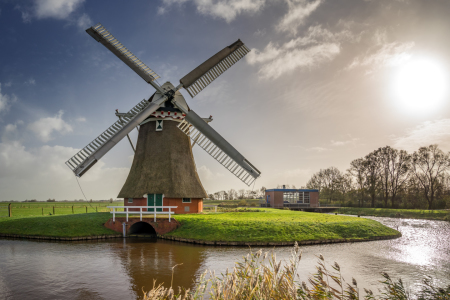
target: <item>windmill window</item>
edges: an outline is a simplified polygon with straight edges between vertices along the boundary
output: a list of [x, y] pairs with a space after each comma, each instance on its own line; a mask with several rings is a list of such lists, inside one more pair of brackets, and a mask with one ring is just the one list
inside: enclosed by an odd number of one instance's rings
[[128, 198], [128, 203], [133, 203], [133, 198]]
[[191, 198], [182, 198], [182, 203], [191, 203]]

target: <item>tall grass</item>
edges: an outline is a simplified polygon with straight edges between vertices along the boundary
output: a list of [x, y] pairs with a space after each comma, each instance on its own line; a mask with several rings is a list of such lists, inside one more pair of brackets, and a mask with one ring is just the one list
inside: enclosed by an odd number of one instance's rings
[[377, 296], [370, 290], [364, 290], [365, 296], [360, 296], [356, 280], [352, 278], [351, 282], [346, 282], [341, 273], [339, 264], [335, 262], [331, 265], [327, 264], [323, 256], [319, 254], [315, 273], [305, 282], [299, 282], [297, 271], [301, 258], [301, 252], [297, 244], [292, 250], [290, 260], [284, 264], [276, 259], [276, 255], [273, 251], [264, 253], [261, 249], [257, 253], [251, 252], [239, 262], [235, 266], [231, 272], [227, 271], [219, 276], [210, 271], [206, 271], [202, 274], [192, 290], [179, 288], [177, 294], [172, 287], [166, 288], [161, 284], [157, 285], [155, 280], [152, 290], [144, 293], [144, 300], [194, 300], [201, 299], [224, 300], [250, 299], [255, 300], [285, 300], [296, 299], [309, 300], [336, 299], [340, 300], [353, 299], [382, 300], [386, 299], [403, 300], [429, 300], [433, 299], [444, 300], [450, 300], [450, 285], [446, 288], [438, 288], [434, 287], [430, 278], [424, 279], [421, 291], [414, 296], [409, 293], [401, 280], [395, 281], [386, 273], [382, 274], [384, 280], [380, 281], [383, 285], [382, 294]]

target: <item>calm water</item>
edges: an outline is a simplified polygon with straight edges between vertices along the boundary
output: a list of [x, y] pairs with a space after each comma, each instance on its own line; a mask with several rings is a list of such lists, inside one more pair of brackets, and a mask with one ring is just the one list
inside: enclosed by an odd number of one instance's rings
[[[170, 285], [171, 277], [171, 267], [177, 264], [183, 264], [176, 267], [173, 286], [191, 287], [194, 280], [206, 269], [216, 270], [216, 274], [233, 267], [234, 263], [248, 253], [248, 248], [232, 247], [207, 247], [160, 240], [156, 241], [140, 239], [120, 239], [98, 242], [43, 242], [20, 240], [0, 240], [0, 299], [141, 299], [143, 290], [151, 289], [153, 278]], [[376, 291], [382, 278], [378, 273], [385, 271], [395, 278], [400, 277], [414, 292], [425, 275], [433, 276], [439, 285], [450, 284], [450, 223], [438, 221], [426, 221], [405, 219], [373, 218], [403, 233], [403, 237], [394, 240], [344, 244], [321, 245], [303, 247], [303, 257], [300, 266], [300, 279], [305, 280], [309, 274], [315, 271], [316, 255], [321, 253], [329, 263], [336, 261], [340, 264], [344, 277], [350, 282], [352, 275], [357, 280], [360, 287], [370, 288]], [[291, 248], [275, 248], [278, 259], [288, 259]]]

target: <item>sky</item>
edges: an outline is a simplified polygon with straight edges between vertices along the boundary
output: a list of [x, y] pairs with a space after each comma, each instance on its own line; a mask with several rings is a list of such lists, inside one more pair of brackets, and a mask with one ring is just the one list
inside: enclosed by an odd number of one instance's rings
[[[304, 186], [313, 173], [333, 165], [344, 172], [353, 160], [386, 145], [412, 152], [423, 146], [437, 144], [445, 151], [450, 151], [450, 41], [448, 37], [450, 1], [428, 0], [167, 0], [133, 1], [50, 0], [18, 1], [0, 0], [0, 200], [53, 199], [80, 199], [84, 197], [73, 174], [64, 162], [116, 121], [115, 110], [127, 111], [141, 100], [150, 96], [155, 90], [84, 30], [100, 22], [122, 43], [160, 76], [159, 83], [170, 81], [175, 85], [185, 75], [215, 53], [240, 38], [252, 51], [193, 99], [182, 89], [189, 107], [202, 117], [214, 116], [210, 125], [262, 172], [261, 177], [249, 188], [196, 145], [193, 149], [198, 173], [206, 190], [211, 193], [219, 190], [273, 188], [281, 184]], [[78, 181], [88, 199], [115, 199], [127, 176], [133, 157], [133, 151], [125, 138]], [[138, 134], [135, 130], [130, 136], [135, 142]]]

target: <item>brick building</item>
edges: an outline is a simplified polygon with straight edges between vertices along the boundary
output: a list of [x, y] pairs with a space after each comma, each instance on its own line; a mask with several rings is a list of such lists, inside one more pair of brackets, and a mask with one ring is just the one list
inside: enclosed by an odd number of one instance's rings
[[319, 207], [319, 191], [316, 189], [289, 189], [283, 188], [281, 189], [267, 189], [265, 192], [265, 198], [261, 206], [276, 208], [281, 208], [286, 207], [294, 209], [297, 209], [313, 207]]

